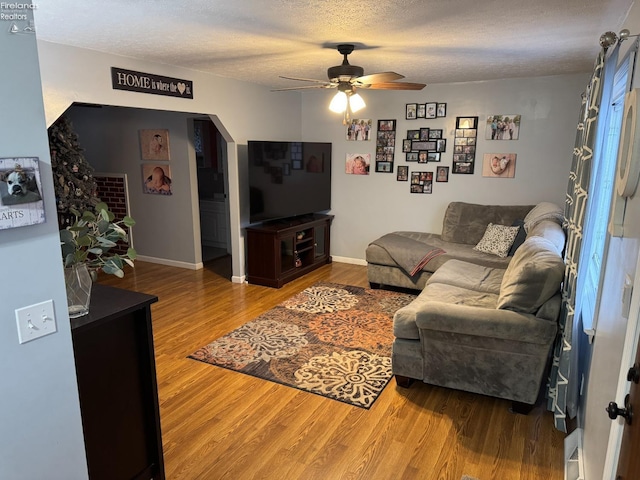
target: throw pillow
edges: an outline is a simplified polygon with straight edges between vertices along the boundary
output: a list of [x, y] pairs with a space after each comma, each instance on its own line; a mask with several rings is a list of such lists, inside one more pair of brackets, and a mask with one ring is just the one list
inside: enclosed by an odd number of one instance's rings
[[482, 252], [496, 255], [502, 258], [506, 257], [516, 237], [520, 227], [514, 226], [497, 225], [492, 223], [489, 223], [481, 240], [474, 248], [474, 250]]
[[515, 252], [518, 248], [525, 240], [527, 236], [527, 233], [524, 228], [524, 221], [519, 219], [518, 219], [513, 222], [512, 226], [516, 226], [519, 227], [518, 232], [514, 241], [508, 252], [508, 256], [513, 256]]

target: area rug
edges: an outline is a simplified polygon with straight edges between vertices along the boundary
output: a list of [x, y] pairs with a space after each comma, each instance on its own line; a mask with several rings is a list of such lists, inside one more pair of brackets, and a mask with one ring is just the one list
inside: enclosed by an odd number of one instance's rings
[[239, 328], [194, 352], [189, 358], [275, 382], [366, 409], [371, 407], [391, 378], [391, 346], [394, 338], [392, 325], [394, 312], [412, 301], [416, 297], [409, 294], [322, 282], [317, 283]]

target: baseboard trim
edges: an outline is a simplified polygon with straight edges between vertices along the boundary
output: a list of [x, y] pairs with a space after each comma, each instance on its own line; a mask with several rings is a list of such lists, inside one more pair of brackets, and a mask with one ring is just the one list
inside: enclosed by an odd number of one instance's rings
[[193, 270], [198, 270], [203, 268], [203, 262], [193, 263], [185, 262], [159, 258], [141, 255], [137, 255], [136, 259], [141, 261], [158, 264], [175, 267], [188, 269]]
[[584, 474], [583, 453], [582, 445], [583, 429], [577, 428], [564, 439], [564, 480], [585, 480]]
[[246, 275], [242, 275], [244, 276], [232, 276], [231, 279], [232, 283], [236, 283], [241, 284], [246, 283]]
[[332, 261], [340, 263], [344, 263], [351, 264], [366, 266], [367, 264], [366, 260], [362, 259], [353, 258], [347, 257], [332, 256]]

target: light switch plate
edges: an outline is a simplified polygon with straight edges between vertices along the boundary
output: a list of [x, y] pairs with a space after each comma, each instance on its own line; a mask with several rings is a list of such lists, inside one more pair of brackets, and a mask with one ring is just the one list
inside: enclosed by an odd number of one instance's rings
[[55, 333], [57, 329], [55, 318], [53, 302], [51, 299], [43, 302], [15, 310], [18, 331], [19, 343], [22, 344], [49, 334]]

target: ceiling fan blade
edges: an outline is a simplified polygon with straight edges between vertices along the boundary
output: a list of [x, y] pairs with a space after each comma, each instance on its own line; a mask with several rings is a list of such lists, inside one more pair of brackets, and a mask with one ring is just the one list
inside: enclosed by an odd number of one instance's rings
[[402, 82], [388, 82], [386, 83], [376, 83], [369, 85], [365, 85], [360, 88], [374, 89], [397, 90], [422, 90], [427, 84], [416, 83]]
[[378, 83], [386, 83], [405, 78], [403, 75], [393, 72], [382, 72], [361, 76], [356, 78], [353, 83], [358, 87], [358, 84], [363, 85], [368, 85]]
[[328, 81], [324, 80], [311, 79], [294, 77], [280, 76], [278, 77], [280, 78], [290, 80], [301, 81], [318, 83], [322, 83], [324, 84], [329, 83]]
[[314, 85], [306, 86], [290, 87], [274, 89], [270, 90], [273, 92], [278, 91], [299, 90], [306, 89], [329, 88], [333, 88], [331, 84], [325, 84], [323, 85]]

